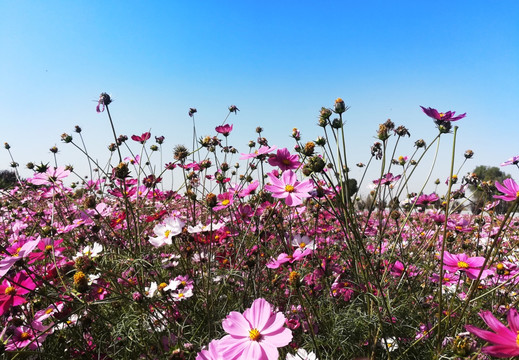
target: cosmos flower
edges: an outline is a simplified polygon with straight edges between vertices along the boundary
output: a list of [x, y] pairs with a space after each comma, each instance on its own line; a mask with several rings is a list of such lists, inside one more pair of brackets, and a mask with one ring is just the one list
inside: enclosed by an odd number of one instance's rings
[[291, 169], [296, 169], [302, 164], [298, 161], [299, 157], [297, 154], [291, 155], [287, 148], [282, 149], [278, 149], [276, 155], [270, 155], [268, 161], [271, 166], [277, 166], [283, 171]]
[[[465, 254], [451, 254], [444, 250], [444, 268], [448, 271], [454, 273], [459, 270], [467, 273], [467, 276], [471, 279], [477, 279], [478, 276], [485, 261], [485, 257], [469, 257]], [[491, 272], [490, 270], [483, 270], [481, 278], [483, 279], [487, 277]]]
[[513, 157], [502, 163], [500, 166], [515, 165], [519, 164], [519, 156], [513, 156]]
[[164, 223], [156, 225], [153, 230], [156, 236], [157, 237], [150, 237], [149, 241], [153, 246], [158, 247], [166, 244], [171, 245], [172, 243], [172, 237], [177, 235], [181, 233], [185, 223], [177, 217], [169, 217], [164, 220]]
[[290, 329], [284, 327], [285, 323], [285, 316], [280, 312], [273, 313], [271, 306], [265, 299], [259, 298], [254, 301], [251, 307], [242, 314], [238, 312], [231, 312], [222, 323], [224, 329], [228, 334], [220, 340], [219, 345], [222, 352], [222, 358], [237, 360], [276, 360], [280, 357], [277, 348], [287, 346], [292, 339], [292, 333]]
[[219, 348], [220, 348], [219, 344], [219, 340], [212, 340], [209, 344], [207, 349], [203, 350], [197, 355], [196, 360], [223, 360], [223, 358], [220, 354]]
[[136, 135], [132, 135], [131, 138], [133, 140], [142, 143], [140, 144], [144, 144], [151, 136], [150, 132], [145, 132], [140, 136]]
[[29, 293], [36, 288], [36, 285], [31, 278], [27, 276], [25, 272], [18, 272], [12, 280], [5, 279], [0, 286], [0, 316], [7, 312], [11, 307], [16, 306], [23, 304], [27, 302], [25, 298], [19, 295], [25, 295]]
[[231, 124], [224, 124], [226, 125], [221, 125], [216, 127], [215, 130], [217, 132], [227, 137], [233, 129], [233, 125]]
[[509, 201], [514, 201], [519, 198], [519, 185], [512, 179], [508, 178], [508, 179], [503, 180], [503, 184], [501, 184], [497, 181], [495, 182], [495, 186], [498, 190], [504, 194], [505, 195], [494, 195], [494, 199], [495, 198], [501, 199], [508, 202]]
[[300, 347], [295, 355], [289, 354], [287, 354], [286, 359], [287, 360], [318, 360], [318, 359], [315, 354], [315, 353], [312, 352], [308, 353], [305, 349], [301, 348]]
[[466, 116], [466, 113], [456, 116], [454, 111], [449, 111], [445, 113], [441, 113], [436, 110], [437, 109], [431, 108], [426, 108], [422, 106], [420, 106], [425, 114], [430, 117], [437, 121], [450, 121], [448, 122], [460, 120]]
[[499, 320], [494, 317], [490, 311], [483, 311], [479, 314], [484, 321], [494, 332], [489, 331], [478, 328], [472, 325], [466, 325], [466, 330], [487, 342], [494, 344], [491, 346], [482, 347], [482, 352], [495, 357], [504, 358], [514, 357], [519, 355], [519, 316], [517, 310], [512, 308], [508, 313], [507, 317], [509, 328], [503, 325]]
[[57, 167], [55, 168], [50, 168], [44, 173], [37, 173], [31, 178], [27, 180], [29, 182], [35, 185], [54, 185], [61, 184], [62, 180], [70, 175], [70, 171], [65, 169], [65, 167]]
[[297, 181], [295, 173], [290, 170], [283, 173], [280, 179], [270, 173], [268, 174], [272, 185], [265, 185], [264, 189], [271, 192], [274, 198], [278, 198], [285, 199], [286, 204], [289, 206], [297, 206], [302, 204], [303, 199], [312, 196], [308, 193], [313, 189], [312, 181], [308, 180], [301, 182]]
[[261, 147], [252, 153], [246, 154], [242, 153], [240, 158], [238, 159], [240, 160], [244, 160], [252, 158], [255, 158], [261, 155], [264, 155], [273, 151], [277, 149], [277, 147], [275, 146], [271, 147], [265, 146], [261, 146]]

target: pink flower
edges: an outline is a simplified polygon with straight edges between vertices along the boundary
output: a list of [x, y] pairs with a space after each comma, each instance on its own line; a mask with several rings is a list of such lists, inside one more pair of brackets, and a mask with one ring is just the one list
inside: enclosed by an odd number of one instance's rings
[[139, 142], [142, 144], [144, 144], [151, 136], [150, 132], [146, 132], [141, 135], [142, 136], [132, 135], [131, 138], [133, 140]]
[[454, 111], [449, 111], [445, 113], [441, 113], [436, 110], [437, 109], [431, 108], [426, 108], [422, 106], [420, 106], [425, 114], [430, 117], [437, 121], [456, 121], [465, 117], [466, 113], [456, 116]]
[[[444, 255], [444, 268], [448, 271], [454, 273], [459, 270], [466, 272], [468, 277], [471, 279], [476, 279], [478, 276], [484, 263], [485, 259], [484, 257], [469, 257], [465, 254], [451, 254], [445, 250]], [[492, 271], [487, 270], [483, 270], [481, 278], [486, 278]]]
[[500, 166], [514, 165], [518, 165], [519, 163], [519, 156], [513, 156], [513, 157], [502, 163]]
[[310, 180], [299, 182], [296, 179], [296, 174], [290, 170], [283, 173], [280, 179], [269, 173], [269, 178], [273, 185], [265, 185], [265, 190], [272, 192], [272, 196], [275, 198], [284, 198], [287, 205], [290, 206], [296, 206], [302, 204], [302, 199], [312, 196], [308, 193], [314, 188]]
[[290, 329], [284, 327], [285, 321], [285, 317], [281, 312], [273, 313], [270, 305], [266, 300], [259, 298], [254, 301], [251, 307], [242, 314], [238, 312], [231, 312], [222, 323], [224, 329], [228, 334], [220, 340], [219, 344], [222, 358], [232, 360], [276, 360], [280, 357], [277, 348], [288, 345], [292, 338], [292, 333]]
[[226, 124], [224, 125], [217, 126], [215, 129], [216, 131], [217, 132], [227, 137], [233, 129], [233, 125], [231, 124]]
[[506, 358], [514, 357], [519, 355], [519, 316], [516, 309], [510, 309], [507, 317], [508, 323], [510, 328], [505, 327], [501, 322], [494, 317], [490, 311], [483, 311], [479, 314], [484, 321], [494, 332], [483, 330], [472, 325], [466, 325], [466, 330], [472, 333], [482, 339], [495, 345], [491, 346], [482, 347], [482, 352], [495, 357]]
[[27, 242], [20, 248], [11, 256], [6, 257], [0, 261], [0, 277], [2, 277], [9, 271], [13, 264], [17, 262], [17, 261], [30, 255], [35, 247], [37, 246], [40, 241], [39, 236], [37, 239]]
[[11, 307], [20, 305], [26, 303], [26, 299], [19, 295], [24, 295], [28, 293], [36, 288], [36, 284], [25, 273], [19, 272], [14, 277], [11, 281], [5, 279], [0, 286], [0, 316], [4, 314]]
[[514, 201], [519, 198], [519, 185], [512, 179], [509, 178], [504, 180], [502, 186], [497, 180], [495, 183], [495, 187], [501, 192], [505, 194], [506, 195], [494, 195], [494, 198], [503, 199], [501, 200], [508, 201]]
[[223, 360], [219, 353], [219, 340], [212, 340], [209, 344], [208, 348], [207, 350], [203, 350], [197, 355], [196, 360]]
[[259, 149], [252, 153], [246, 154], [242, 153], [240, 158], [238, 159], [240, 160], [244, 160], [252, 158], [255, 158], [261, 155], [264, 155], [273, 151], [276, 150], [277, 147], [275, 146], [271, 147], [265, 146], [261, 146]]
[[213, 209], [214, 211], [218, 211], [226, 208], [232, 205], [233, 203], [233, 195], [231, 192], [227, 192], [223, 194], [218, 194], [217, 199], [218, 199], [218, 203], [217, 204]]
[[377, 179], [372, 182], [377, 185], [380, 183], [382, 185], [389, 185], [393, 182], [394, 182], [398, 181], [401, 177], [401, 175], [395, 176], [394, 177], [392, 173], [388, 173], [381, 178], [382, 179]]
[[44, 173], [38, 173], [31, 178], [27, 181], [35, 185], [55, 185], [61, 183], [61, 180], [69, 176], [70, 172], [69, 170], [65, 170], [65, 167], [58, 167], [56, 168], [50, 168]]
[[297, 160], [299, 160], [299, 156], [295, 154], [291, 155], [287, 148], [277, 150], [277, 155], [270, 155], [268, 161], [271, 166], [277, 166], [283, 171], [291, 169], [296, 169], [302, 164]]

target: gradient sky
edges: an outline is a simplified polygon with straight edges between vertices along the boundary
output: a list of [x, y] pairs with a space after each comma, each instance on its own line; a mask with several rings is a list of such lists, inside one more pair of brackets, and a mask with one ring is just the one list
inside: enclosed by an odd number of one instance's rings
[[[515, 0], [485, 1], [200, 1], [0, 1], [0, 11], [3, 15], [0, 24], [0, 117], [2, 124], [0, 141], [8, 141], [23, 177], [33, 174], [23, 167], [28, 162], [54, 162], [49, 148], [55, 145], [59, 147], [58, 163], [73, 164], [80, 174], [87, 174], [87, 161], [71, 146], [60, 142], [62, 132], [73, 133], [74, 125], [80, 125], [90, 153], [102, 162], [108, 159], [107, 145], [113, 141], [106, 114], [95, 113], [96, 100], [101, 92], [110, 93], [115, 100], [111, 108], [118, 134], [140, 134], [151, 129], [152, 135], [165, 135], [164, 159], [170, 159], [175, 144], [191, 145], [192, 123], [187, 114], [190, 107], [197, 108], [196, 122], [198, 135], [214, 134], [214, 127], [224, 120], [229, 105], [234, 104], [242, 111], [228, 119], [236, 127], [228, 140], [241, 152], [248, 152], [247, 141], [256, 138], [255, 128], [261, 124], [271, 145], [292, 148], [291, 130], [294, 126], [301, 130], [305, 142], [323, 134], [316, 124], [321, 106], [331, 107], [336, 97], [342, 97], [351, 108], [346, 114], [346, 130], [350, 163], [367, 162], [378, 125], [388, 118], [409, 128], [411, 136], [396, 152], [396, 156], [410, 154], [415, 140], [422, 138], [428, 143], [437, 133], [434, 124], [422, 112], [418, 105], [468, 114], [459, 123], [456, 168], [462, 163], [464, 150], [472, 149], [476, 155], [460, 173], [472, 170], [477, 165], [497, 165], [519, 152], [516, 109], [519, 97], [519, 2]], [[448, 172], [453, 135], [443, 136], [437, 170], [432, 177], [446, 179]], [[0, 151], [0, 168], [9, 168], [8, 152]], [[517, 169], [506, 169], [517, 179]]]

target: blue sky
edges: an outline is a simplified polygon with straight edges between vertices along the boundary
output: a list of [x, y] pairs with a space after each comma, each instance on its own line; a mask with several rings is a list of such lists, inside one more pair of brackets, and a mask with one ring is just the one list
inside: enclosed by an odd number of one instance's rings
[[[471, 170], [477, 165], [497, 165], [511, 156], [519, 154], [516, 109], [519, 93], [519, 2], [515, 1], [296, 1], [198, 1], [106, 1], [0, 1], [0, 12], [4, 15], [0, 25], [0, 95], [1, 141], [8, 141], [23, 176], [30, 176], [31, 172], [22, 167], [28, 161], [53, 163], [50, 146], [58, 145], [60, 164], [73, 164], [80, 173], [87, 175], [86, 161], [75, 149], [60, 142], [62, 132], [72, 133], [75, 125], [80, 125], [89, 151], [100, 160], [108, 160], [107, 145], [113, 141], [106, 114], [96, 114], [94, 101], [103, 90], [115, 98], [111, 110], [118, 133], [130, 135], [150, 130], [153, 135], [165, 135], [164, 156], [166, 160], [175, 144], [191, 145], [192, 122], [187, 113], [190, 107], [197, 108], [196, 122], [198, 135], [213, 134], [215, 126], [223, 122], [229, 105], [236, 104], [241, 111], [229, 120], [236, 128], [228, 140], [242, 152], [247, 152], [247, 140], [256, 138], [255, 128], [261, 124], [271, 145], [293, 147], [289, 134], [294, 126], [301, 130], [305, 142], [322, 134], [316, 124], [320, 106], [331, 107], [336, 97], [342, 97], [351, 108], [346, 115], [349, 162], [367, 162], [377, 126], [388, 118], [409, 128], [412, 136], [395, 155], [410, 155], [415, 139], [431, 140], [437, 132], [433, 124], [421, 111], [419, 105], [468, 114], [458, 123], [457, 166], [465, 149], [473, 149], [476, 155], [462, 172]], [[437, 172], [432, 176], [446, 178], [448, 173], [452, 136], [443, 138]], [[10, 160], [5, 150], [0, 155], [0, 168], [8, 168]]]

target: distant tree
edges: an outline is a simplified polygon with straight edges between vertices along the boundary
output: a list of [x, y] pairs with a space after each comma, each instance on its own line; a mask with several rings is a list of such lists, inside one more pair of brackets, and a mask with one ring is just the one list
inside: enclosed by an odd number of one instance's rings
[[[469, 189], [473, 194], [473, 202], [471, 206], [471, 210], [474, 214], [478, 214], [487, 202], [492, 201], [494, 195], [499, 194], [495, 186], [495, 182], [499, 181], [501, 184], [504, 179], [512, 177], [510, 175], [503, 172], [497, 167], [493, 167], [482, 165], [475, 167], [472, 173], [468, 175], [465, 179], [467, 179]], [[497, 212], [502, 213], [506, 211], [508, 204], [502, 202], [496, 209]]]
[[17, 180], [15, 172], [7, 170], [1, 170], [0, 173], [0, 189], [7, 189], [13, 187], [17, 182]]

